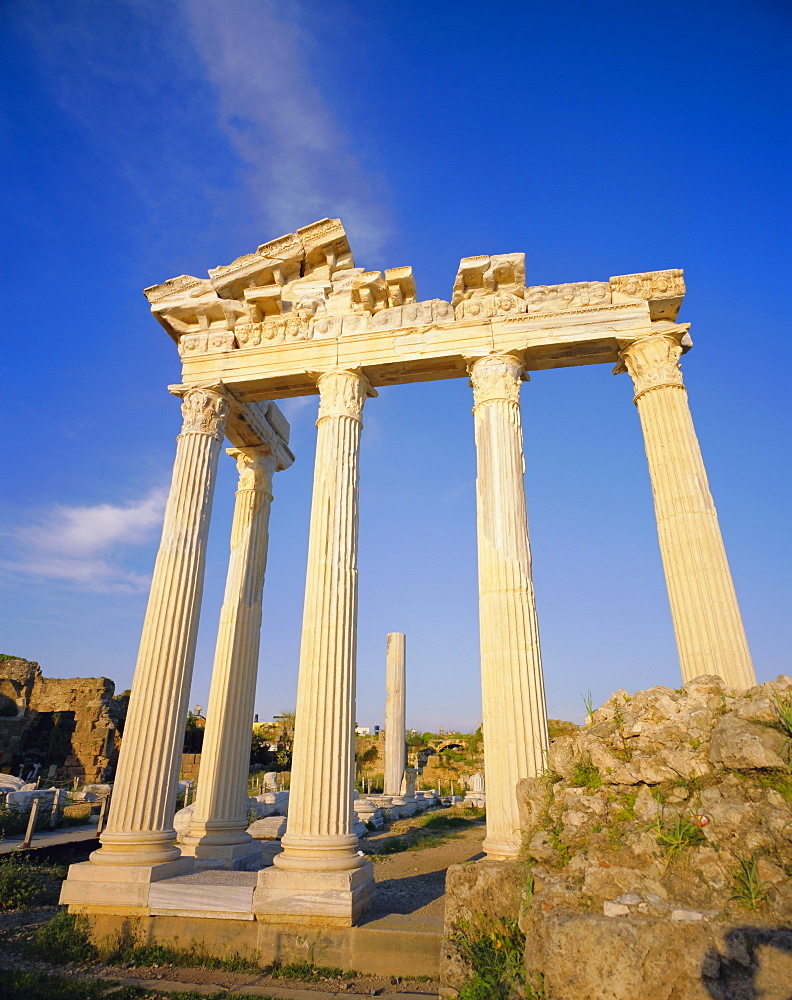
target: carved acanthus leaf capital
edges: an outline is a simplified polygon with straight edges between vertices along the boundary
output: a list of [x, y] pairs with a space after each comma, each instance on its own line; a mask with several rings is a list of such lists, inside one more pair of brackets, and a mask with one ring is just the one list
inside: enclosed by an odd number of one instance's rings
[[491, 355], [475, 361], [469, 366], [475, 407], [486, 401], [501, 400], [518, 403], [519, 399], [520, 384], [523, 379], [523, 366], [520, 360], [512, 355]]
[[248, 491], [264, 493], [272, 497], [272, 480], [276, 467], [277, 461], [271, 447], [267, 446], [252, 448], [233, 448], [227, 449], [227, 454], [236, 459], [237, 468], [239, 475], [238, 491]]
[[354, 370], [340, 370], [323, 373], [317, 376], [317, 384], [320, 394], [320, 403], [317, 423], [327, 417], [348, 416], [358, 420], [362, 420], [362, 410], [367, 396], [377, 396], [376, 391], [362, 372]]
[[222, 442], [224, 436], [226, 420], [230, 410], [229, 402], [224, 393], [217, 390], [197, 387], [186, 390], [182, 395], [181, 411], [183, 419], [182, 434], [195, 433], [207, 434]]
[[684, 387], [679, 360], [683, 351], [682, 336], [678, 332], [655, 335], [640, 338], [622, 346], [619, 355], [623, 365], [617, 365], [615, 371], [627, 371], [633, 380], [636, 398], [648, 390], [665, 386]]

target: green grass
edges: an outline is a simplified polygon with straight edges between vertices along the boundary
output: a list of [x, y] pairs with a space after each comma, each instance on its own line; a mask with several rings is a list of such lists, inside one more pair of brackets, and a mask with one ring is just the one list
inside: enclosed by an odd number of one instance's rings
[[238, 954], [225, 958], [217, 958], [198, 949], [182, 950], [159, 945], [138, 945], [118, 940], [98, 948], [91, 940], [88, 921], [82, 916], [62, 910], [36, 934], [29, 946], [29, 952], [34, 957], [61, 964], [85, 964], [101, 960], [113, 964], [130, 964], [134, 966], [161, 966], [196, 967], [234, 972], [263, 972], [263, 966]]
[[[29, 819], [29, 813], [20, 813], [15, 810], [5, 807], [0, 807], [0, 837], [20, 835], [26, 832]], [[46, 808], [40, 808], [36, 821], [35, 829], [40, 830], [48, 828], [50, 820], [50, 810]]]
[[37, 932], [27, 948], [33, 957], [59, 964], [84, 964], [98, 960], [98, 952], [90, 939], [88, 923], [84, 917], [61, 910], [56, 916]]
[[19, 910], [38, 905], [57, 902], [61, 882], [66, 873], [64, 867], [35, 861], [24, 854], [14, 853], [0, 857], [0, 910]]
[[336, 967], [313, 966], [310, 962], [282, 963], [276, 962], [268, 971], [273, 978], [280, 978], [296, 980], [307, 982], [316, 982], [330, 979], [347, 978], [354, 978], [359, 974], [353, 970], [346, 970]]
[[[209, 994], [192, 991], [172, 991], [134, 986], [122, 986], [111, 980], [74, 978], [51, 974], [11, 969], [4, 970], [0, 982], [0, 1000], [105, 1000], [170, 1000], [239, 1000], [243, 1000], [243, 995], [222, 990]], [[261, 997], [261, 1000], [277, 1000], [271, 997]]]
[[358, 973], [334, 967], [314, 966], [310, 962], [284, 963], [276, 962], [270, 968], [237, 953], [226, 958], [215, 957], [197, 948], [185, 950], [159, 945], [137, 945], [117, 940], [99, 948], [91, 941], [88, 922], [85, 917], [62, 910], [38, 932], [28, 947], [30, 956], [65, 965], [73, 964], [84, 965], [101, 961], [111, 964], [138, 967], [164, 967], [199, 968], [239, 973], [269, 973], [272, 977], [314, 982], [343, 977], [355, 977]]

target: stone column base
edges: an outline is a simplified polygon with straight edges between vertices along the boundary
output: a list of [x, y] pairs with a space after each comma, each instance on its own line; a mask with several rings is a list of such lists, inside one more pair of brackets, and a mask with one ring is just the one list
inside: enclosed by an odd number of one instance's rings
[[373, 902], [375, 891], [372, 862], [367, 862], [359, 868], [344, 871], [312, 872], [289, 871], [272, 867], [260, 871], [253, 899], [253, 911], [257, 920], [267, 923], [284, 922], [315, 925], [352, 926]]
[[195, 870], [216, 870], [259, 871], [263, 866], [262, 844], [251, 839], [244, 843], [231, 845], [181, 844], [182, 855], [194, 858]]
[[194, 870], [193, 858], [180, 858], [173, 861], [152, 865], [120, 865], [98, 864], [91, 861], [70, 865], [67, 878], [62, 884], [60, 899], [60, 904], [77, 905], [138, 907], [147, 907], [150, 885], [154, 882], [188, 873]]

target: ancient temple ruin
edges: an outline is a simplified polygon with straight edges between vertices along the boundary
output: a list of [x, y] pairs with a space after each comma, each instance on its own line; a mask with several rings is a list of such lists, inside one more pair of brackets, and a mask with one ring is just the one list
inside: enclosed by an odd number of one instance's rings
[[[203, 278], [182, 276], [145, 290], [153, 313], [179, 347], [183, 379], [170, 390], [182, 400], [183, 422], [107, 828], [90, 862], [72, 867], [61, 899], [88, 914], [211, 916], [195, 903], [163, 908], [167, 884], [204, 865], [244, 868], [251, 844], [245, 829], [245, 780], [257, 666], [261, 604], [273, 473], [289, 466], [288, 427], [274, 400], [319, 393], [318, 430], [288, 827], [274, 864], [239, 882], [233, 918], [280, 925], [355, 923], [375, 892], [371, 865], [359, 852], [353, 829], [354, 728], [359, 454], [363, 408], [379, 386], [452, 378], [471, 379], [476, 444], [482, 695], [487, 791], [487, 858], [512, 859], [521, 847], [516, 784], [544, 769], [548, 738], [526, 512], [519, 392], [530, 371], [606, 362], [631, 376], [645, 440], [662, 556], [684, 680], [715, 673], [735, 688], [748, 688], [755, 678], [678, 361], [691, 345], [687, 326], [676, 321], [685, 291], [682, 270], [661, 271], [551, 286], [527, 286], [523, 253], [463, 258], [449, 300], [419, 300], [410, 266], [372, 273], [356, 266], [341, 222], [327, 218], [258, 248]], [[173, 812], [204, 571], [204, 553], [219, 451], [225, 437], [240, 470], [227, 587], [221, 615], [198, 793], [190, 836], [183, 850], [174, 844]]]

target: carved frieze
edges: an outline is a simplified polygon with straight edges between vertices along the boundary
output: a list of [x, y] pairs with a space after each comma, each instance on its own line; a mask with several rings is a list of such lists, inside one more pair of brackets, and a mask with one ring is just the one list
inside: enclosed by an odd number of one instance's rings
[[607, 306], [611, 304], [611, 288], [607, 282], [579, 282], [547, 286], [532, 286], [526, 289], [525, 296], [528, 314]]
[[354, 311], [359, 314], [372, 315], [388, 307], [388, 287], [383, 276], [380, 272], [363, 272], [353, 278], [351, 293], [351, 304]]
[[647, 302], [652, 321], [675, 316], [684, 293], [684, 278], [680, 270], [618, 276], [607, 282], [583, 282], [525, 288], [525, 254], [480, 255], [461, 259], [450, 303], [440, 299], [418, 301], [411, 267], [390, 268], [383, 273], [355, 267], [346, 235], [339, 219], [324, 219], [268, 243], [226, 265], [209, 270], [209, 279], [183, 275], [145, 290], [154, 314], [178, 344], [182, 358], [256, 349], [287, 343], [404, 331], [404, 342], [414, 343], [415, 336], [434, 336], [432, 328], [460, 321], [473, 324], [488, 321], [517, 322], [527, 316], [612, 308], [617, 310], [626, 303]]
[[526, 311], [525, 297], [525, 254], [503, 254], [499, 255], [462, 258], [454, 285], [452, 300], [456, 319], [486, 319], [501, 316], [518, 315]]
[[646, 300], [649, 304], [651, 320], [675, 320], [685, 294], [684, 272], [680, 269], [649, 272], [611, 277], [610, 282], [614, 304], [638, 300]]
[[417, 298], [416, 288], [411, 266], [387, 269], [383, 274], [388, 288], [388, 303], [390, 307], [395, 307], [416, 302]]

